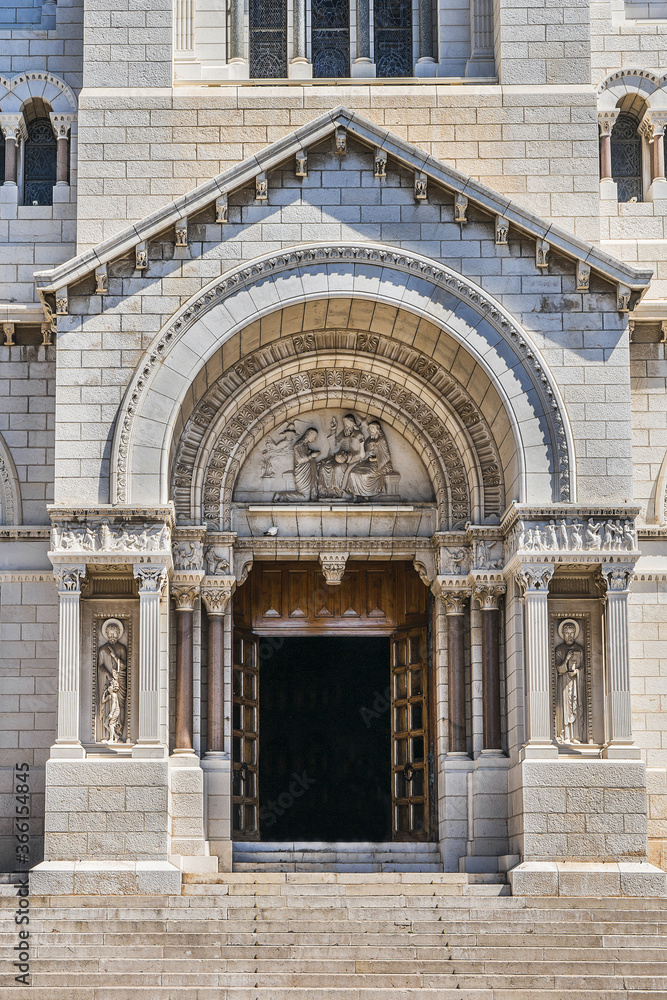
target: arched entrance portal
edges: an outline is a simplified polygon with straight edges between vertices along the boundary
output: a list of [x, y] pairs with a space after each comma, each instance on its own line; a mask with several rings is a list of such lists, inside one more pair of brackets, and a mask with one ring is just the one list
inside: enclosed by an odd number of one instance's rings
[[429, 592], [409, 563], [349, 562], [338, 581], [327, 582], [317, 562], [263, 562], [256, 564], [235, 599], [233, 650], [232, 777], [232, 833], [234, 840], [360, 842], [421, 841], [435, 838], [434, 727], [431, 719], [433, 672]]

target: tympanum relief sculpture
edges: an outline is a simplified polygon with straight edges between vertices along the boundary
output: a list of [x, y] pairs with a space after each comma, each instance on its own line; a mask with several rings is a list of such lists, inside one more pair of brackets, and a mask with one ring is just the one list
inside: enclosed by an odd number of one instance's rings
[[114, 744], [127, 742], [128, 663], [128, 634], [129, 622], [111, 616], [105, 620], [100, 618], [96, 664], [96, 741]]
[[[234, 500], [264, 499], [274, 503], [298, 503], [324, 501], [354, 502], [392, 500], [432, 500], [433, 492], [425, 467], [411, 445], [381, 421], [349, 411], [333, 411], [328, 409], [293, 419], [263, 440], [251, 453], [241, 472]], [[272, 480], [276, 487], [282, 479], [285, 488], [268, 491]]]
[[585, 648], [583, 642], [583, 622], [572, 618], [564, 618], [556, 625], [557, 637], [554, 652], [556, 691], [555, 724], [556, 741], [562, 744], [582, 744], [587, 742], [587, 668]]

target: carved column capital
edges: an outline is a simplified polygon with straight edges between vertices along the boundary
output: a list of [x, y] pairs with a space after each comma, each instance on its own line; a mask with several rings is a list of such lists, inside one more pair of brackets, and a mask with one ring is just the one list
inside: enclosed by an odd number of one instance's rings
[[474, 597], [481, 611], [498, 610], [500, 599], [506, 592], [506, 586], [488, 585], [477, 585], [474, 591]]
[[72, 114], [66, 114], [51, 112], [49, 116], [53, 130], [56, 139], [61, 139], [65, 140], [69, 138], [71, 128], [76, 116]]
[[5, 139], [13, 139], [17, 144], [22, 140], [27, 139], [27, 130], [22, 112], [16, 113], [6, 113], [0, 114], [0, 129]]
[[619, 594], [628, 592], [634, 575], [634, 564], [616, 563], [605, 563], [601, 565], [597, 580], [602, 590], [608, 594], [612, 593]]
[[177, 611], [192, 611], [194, 608], [194, 604], [199, 593], [199, 585], [191, 583], [171, 585], [171, 595], [175, 602]]
[[521, 566], [516, 575], [516, 579], [524, 597], [530, 594], [547, 594], [549, 583], [554, 572], [554, 567], [552, 564], [540, 563], [534, 564], [525, 564]]
[[440, 594], [445, 610], [446, 615], [450, 616], [463, 615], [465, 611], [465, 606], [470, 596], [470, 592], [466, 590], [450, 591], [443, 590]]
[[162, 595], [167, 581], [167, 573], [165, 565], [151, 564], [140, 564], [134, 566], [133, 570], [134, 576], [139, 582], [139, 593], [144, 595], [153, 594]]
[[223, 615], [227, 608], [235, 588], [236, 581], [235, 577], [220, 577], [218, 578], [207, 578], [204, 583], [201, 593], [202, 599], [209, 615]]
[[60, 597], [68, 594], [75, 595], [80, 595], [82, 586], [82, 582], [86, 574], [86, 565], [63, 565], [57, 566], [54, 570], [54, 574], [58, 582], [58, 590]]
[[598, 112], [598, 124], [600, 136], [611, 135], [612, 130], [620, 112], [620, 109], [617, 108]]
[[337, 552], [335, 553], [319, 553], [319, 560], [327, 585], [332, 586], [337, 586], [341, 584], [345, 571], [347, 559], [349, 558], [349, 552]]

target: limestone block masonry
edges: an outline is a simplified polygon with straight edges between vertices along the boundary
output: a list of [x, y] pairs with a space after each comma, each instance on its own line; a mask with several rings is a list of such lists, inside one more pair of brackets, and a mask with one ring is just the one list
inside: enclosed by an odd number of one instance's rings
[[[221, 4], [202, 0], [24, 0], [3, 6], [0, 20], [0, 869], [15, 870], [16, 767], [29, 776], [30, 888], [34, 896], [79, 896], [99, 920], [94, 897], [155, 895], [196, 915], [203, 895], [244, 926], [234, 900], [256, 892], [307, 913], [311, 894], [358, 934], [348, 899], [418, 899], [468, 896], [476, 887], [524, 898], [498, 901], [500, 915], [529, 912], [532, 896], [623, 897], [629, 913], [644, 912], [631, 896], [667, 896], [667, 178], [667, 24], [663, 2], [538, 0], [421, 0], [388, 29], [380, 0], [339, 5], [340, 27], [323, 29], [315, 0]], [[287, 677], [272, 710], [270, 677], [281, 657], [305, 671], [307, 643], [318, 642], [330, 687], [314, 705], [307, 680], [286, 705]], [[335, 767], [360, 824], [344, 852], [331, 848]], [[364, 762], [335, 756], [356, 746], [349, 720], [368, 722], [358, 740], [385, 740]], [[339, 866], [341, 852], [372, 879], [328, 870], [304, 887], [302, 865]], [[424, 988], [422, 969], [385, 980], [377, 988]], [[286, 750], [287, 725], [295, 739], [314, 728], [307, 752]], [[298, 987], [296, 974], [264, 983], [273, 991]], [[374, 681], [371, 648], [384, 657]]]

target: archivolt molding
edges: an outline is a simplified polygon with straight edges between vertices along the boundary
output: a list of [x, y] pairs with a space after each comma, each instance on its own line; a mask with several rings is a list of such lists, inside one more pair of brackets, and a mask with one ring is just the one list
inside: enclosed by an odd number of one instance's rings
[[0, 95], [0, 111], [19, 110], [25, 101], [31, 98], [38, 97], [48, 102], [56, 112], [77, 112], [77, 101], [73, 91], [60, 77], [43, 70], [35, 70], [21, 73], [11, 77], [0, 77], [0, 86], [4, 87], [7, 93]]
[[22, 508], [19, 481], [11, 455], [4, 441], [0, 435], [0, 525], [16, 525], [22, 523]]
[[[424, 257], [373, 244], [332, 246], [320, 244], [296, 248], [261, 258], [232, 270], [213, 282], [183, 307], [157, 337], [128, 387], [119, 416], [112, 458], [112, 502], [131, 502], [128, 466], [134, 436], [149, 389], [168, 355], [200, 318], [239, 289], [249, 287], [259, 279], [317, 264], [357, 262], [419, 276], [437, 288], [445, 289], [469, 305], [492, 326], [522, 363], [532, 382], [548, 425], [553, 466], [554, 500], [573, 501], [575, 497], [572, 438], [559, 392], [525, 332], [499, 304], [474, 283], [461, 275]], [[246, 316], [243, 326], [256, 317]], [[170, 442], [164, 441], [162, 449], [168, 449]], [[511, 416], [511, 407], [506, 399], [507, 409]], [[162, 471], [165, 476], [169, 473], [163, 465]], [[233, 331], [226, 331], [222, 341]]]
[[599, 110], [607, 110], [615, 107], [619, 99], [630, 93], [638, 94], [645, 99], [649, 107], [656, 108], [667, 108], [667, 73], [659, 74], [649, 70], [636, 67], [626, 67], [608, 74], [597, 86], [598, 102]]
[[[289, 418], [296, 404], [303, 411], [305, 398], [312, 398], [315, 408], [325, 400], [331, 405], [372, 410], [386, 419], [388, 413], [394, 413], [400, 433], [415, 440], [419, 451], [424, 448], [439, 503], [440, 523], [464, 524], [469, 517], [500, 518], [506, 504], [500, 459], [490, 428], [467, 392], [441, 365], [405, 344], [371, 333], [328, 329], [285, 337], [241, 359], [206, 392], [191, 414], [179, 441], [172, 472], [171, 493], [179, 519], [199, 520], [203, 494], [204, 519], [212, 526], [220, 521], [224, 530], [228, 528], [235, 477], [251, 447], [278, 421]], [[446, 422], [455, 424], [452, 436], [436, 410], [446, 409]], [[259, 391], [252, 388], [253, 381], [261, 385]], [[243, 440], [249, 432], [253, 441]], [[472, 502], [468, 486], [472, 482]]]
[[654, 507], [654, 516], [653, 520], [654, 524], [662, 526], [667, 525], [667, 451], [662, 462], [656, 485], [656, 489]]

